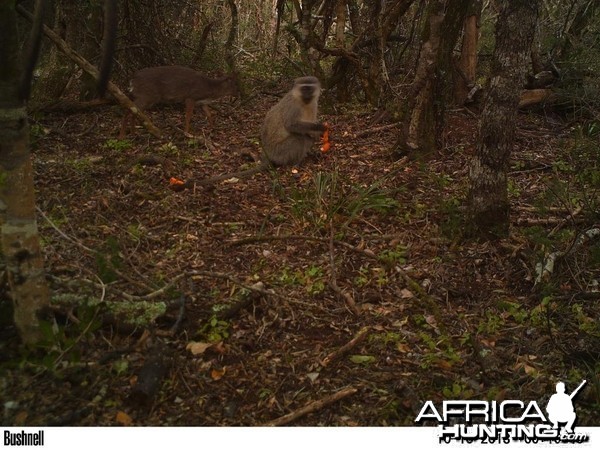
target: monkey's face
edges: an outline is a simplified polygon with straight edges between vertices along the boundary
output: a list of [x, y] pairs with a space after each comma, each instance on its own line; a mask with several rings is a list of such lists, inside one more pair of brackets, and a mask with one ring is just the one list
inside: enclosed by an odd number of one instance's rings
[[295, 80], [294, 90], [295, 94], [304, 104], [308, 104], [315, 100], [319, 98], [320, 92], [320, 83], [316, 77], [303, 77]]
[[306, 104], [308, 104], [312, 101], [315, 96], [316, 90], [314, 86], [312, 85], [303, 85], [300, 87], [301, 97], [302, 101]]

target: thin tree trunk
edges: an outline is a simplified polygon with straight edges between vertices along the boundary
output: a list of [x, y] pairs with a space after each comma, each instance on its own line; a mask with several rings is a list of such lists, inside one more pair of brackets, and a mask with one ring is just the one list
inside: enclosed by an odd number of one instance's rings
[[428, 5], [426, 24], [422, 34], [423, 42], [407, 105], [404, 109], [404, 125], [401, 129], [394, 150], [400, 155], [411, 154], [420, 158], [430, 155], [442, 145], [442, 132], [445, 120], [446, 103], [452, 100], [451, 87], [451, 79], [453, 50], [458, 39], [465, 15], [471, 0], [432, 0]]
[[226, 53], [226, 61], [230, 72], [235, 73], [236, 71], [233, 45], [234, 46], [238, 31], [238, 24], [239, 20], [238, 15], [238, 10], [234, 0], [228, 0], [228, 4], [230, 9], [231, 17], [231, 24], [229, 32], [227, 41], [225, 45]]
[[477, 49], [479, 37], [479, 22], [483, 4], [482, 0], [474, 0], [470, 7], [464, 22], [464, 32], [460, 58], [458, 62], [458, 69], [459, 73], [455, 82], [455, 102], [459, 105], [463, 105], [467, 99], [470, 90], [476, 78], [477, 58]]
[[346, 7], [347, 0], [337, 0], [336, 5], [336, 43], [338, 47], [343, 48], [345, 41], [345, 31], [346, 15], [347, 5]]
[[274, 25], [274, 35], [272, 53], [274, 57], [277, 53], [280, 32], [281, 22], [285, 9], [285, 0], [273, 0], [273, 10], [272, 10], [274, 17], [275, 24]]
[[35, 344], [41, 337], [38, 314], [49, 302], [50, 293], [45, 277], [43, 257], [40, 248], [38, 229], [35, 217], [35, 199], [33, 179], [33, 172], [28, 142], [29, 130], [25, 105], [19, 94], [19, 47], [17, 29], [17, 20], [14, 0], [0, 0], [0, 62], [0, 109], [0, 189], [0, 222], [1, 226], [0, 237], [14, 309], [14, 320], [22, 340], [28, 344]]
[[444, 18], [443, 10], [445, 3], [441, 0], [435, 0], [430, 3], [427, 15], [426, 24], [427, 29], [423, 32], [424, 38], [409, 96], [404, 112], [405, 117], [404, 125], [401, 129], [395, 150], [399, 155], [419, 153], [429, 153], [435, 149], [435, 144], [433, 108], [433, 80], [435, 73], [441, 39], [441, 29]]
[[515, 132], [520, 94], [528, 66], [531, 45], [535, 30], [540, 0], [501, 0], [501, 8], [496, 27], [496, 46], [494, 51], [492, 73], [488, 92], [480, 122], [479, 136], [476, 154], [470, 168], [469, 217], [475, 232], [484, 238], [497, 238], [508, 234], [510, 212], [508, 198], [507, 173]]

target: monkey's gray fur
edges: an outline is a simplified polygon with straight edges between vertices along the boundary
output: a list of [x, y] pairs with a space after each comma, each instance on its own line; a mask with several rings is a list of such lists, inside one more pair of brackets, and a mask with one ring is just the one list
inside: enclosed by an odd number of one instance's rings
[[232, 178], [246, 177], [272, 166], [292, 166], [301, 163], [307, 155], [316, 137], [325, 131], [326, 127], [323, 123], [317, 122], [318, 102], [321, 91], [320, 81], [315, 77], [308, 76], [295, 79], [293, 88], [266, 114], [261, 130], [261, 141], [263, 149], [263, 161], [256, 167], [243, 171], [222, 175], [199, 181], [201, 185], [210, 184]]
[[325, 130], [325, 126], [317, 121], [318, 101], [321, 89], [319, 81], [316, 77], [309, 76], [296, 79], [293, 88], [267, 113], [261, 129], [261, 139], [264, 153], [269, 161], [276, 166], [285, 166], [296, 165], [303, 161], [317, 136]]

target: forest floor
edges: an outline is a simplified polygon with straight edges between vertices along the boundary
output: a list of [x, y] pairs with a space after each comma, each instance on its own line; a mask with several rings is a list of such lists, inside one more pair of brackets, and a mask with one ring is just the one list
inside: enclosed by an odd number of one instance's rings
[[[258, 135], [262, 118], [278, 97], [262, 93], [241, 104], [220, 103], [212, 131], [198, 110], [193, 121], [194, 130], [209, 137], [215, 148], [183, 135], [181, 108], [154, 109], [149, 114], [165, 134], [158, 140], [139, 127], [126, 141], [116, 140], [122, 112], [114, 105], [76, 113], [50, 112], [33, 114], [32, 131], [39, 223], [54, 300], [44, 328], [47, 337], [42, 351], [23, 353], [6, 313], [0, 337], [0, 389], [4, 425], [263, 425], [293, 412], [283, 423], [327, 426], [412, 425], [425, 401], [451, 399], [537, 401], [543, 409], [557, 381], [565, 381], [569, 393], [584, 379], [588, 381], [576, 400], [579, 425], [600, 425], [600, 296], [595, 287], [600, 279], [600, 248], [597, 242], [585, 242], [561, 259], [547, 280], [534, 286], [536, 265], [549, 251], [567, 251], [580, 233], [598, 225], [598, 190], [579, 188], [588, 167], [598, 168], [598, 150], [586, 152], [575, 126], [541, 113], [520, 113], [509, 183], [512, 211], [510, 237], [496, 242], [478, 242], [465, 236], [464, 206], [468, 188], [468, 165], [477, 139], [477, 117], [465, 110], [450, 111], [441, 152], [422, 162], [392, 157], [396, 128], [372, 121], [373, 112], [324, 106], [321, 117], [331, 125], [332, 148], [328, 153], [312, 156], [300, 167], [176, 192], [169, 187], [169, 178], [200, 179], [254, 165], [243, 153], [259, 154]], [[164, 165], [145, 164], [149, 155], [167, 159]]]

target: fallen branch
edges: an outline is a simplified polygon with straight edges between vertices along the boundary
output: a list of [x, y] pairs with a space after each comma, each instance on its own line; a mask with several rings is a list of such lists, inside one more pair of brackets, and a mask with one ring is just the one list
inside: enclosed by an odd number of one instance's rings
[[227, 309], [219, 311], [217, 314], [217, 318], [220, 320], [229, 320], [236, 316], [241, 311], [247, 308], [252, 305], [254, 301], [265, 295], [266, 291], [263, 282], [258, 282], [251, 286], [254, 290], [251, 290], [239, 300], [230, 305]]
[[537, 275], [534, 286], [543, 281], [547, 281], [553, 273], [556, 263], [573, 253], [580, 247], [591, 240], [600, 237], [600, 228], [592, 228], [580, 234], [571, 247], [567, 250], [554, 252], [546, 256], [542, 262], [536, 264], [535, 270]]
[[401, 124], [399, 123], [391, 123], [393, 124], [389, 124], [372, 128], [364, 130], [355, 134], [354, 137], [357, 138], [362, 137], [382, 131], [395, 128], [399, 126]]
[[264, 426], [280, 426], [288, 424], [308, 414], [319, 410], [357, 392], [357, 388], [349, 387], [341, 390], [329, 396], [319, 400], [314, 401], [303, 407], [297, 410], [266, 423]]
[[69, 236], [62, 231], [58, 227], [40, 208], [36, 206], [36, 209], [41, 216], [47, 221], [49, 225], [57, 231], [61, 237], [70, 242], [78, 246], [86, 251], [90, 253], [96, 253], [92, 249], [86, 246], [78, 240]]
[[181, 279], [186, 276], [186, 273], [181, 273], [175, 277], [168, 283], [159, 289], [153, 291], [148, 294], [142, 296], [138, 296], [129, 294], [122, 291], [120, 293], [124, 298], [130, 301], [146, 301], [151, 300], [163, 294], [177, 283]]
[[[549, 225], [563, 226], [569, 219], [554, 217], [547, 218], [519, 218], [515, 220], [516, 225], [521, 226], [551, 226]], [[581, 222], [586, 219], [582, 218], [580, 220], [574, 222]]]
[[[555, 227], [548, 235], [549, 237], [553, 235], [568, 223], [570, 222], [574, 224], [583, 222], [586, 218], [576, 218], [584, 209], [580, 206], [572, 212], [568, 212], [568, 216], [560, 218], [559, 217], [537, 218], [518, 218], [515, 223], [520, 226], [547, 225], [555, 225]], [[531, 207], [521, 207], [517, 209], [524, 211], [535, 211], [535, 209]], [[547, 210], [552, 211], [563, 212], [565, 208], [553, 208]]]
[[549, 89], [532, 89], [530, 90], [525, 90], [521, 92], [518, 108], [521, 109], [525, 108], [542, 103], [551, 103], [557, 100], [557, 96]]
[[354, 338], [344, 345], [335, 351], [326, 356], [320, 363], [323, 367], [327, 367], [330, 363], [346, 354], [349, 351], [355, 347], [365, 339], [369, 333], [370, 329], [368, 326], [362, 328], [354, 337]]
[[336, 267], [335, 262], [334, 235], [334, 231], [332, 223], [330, 221], [329, 258], [330, 256], [330, 278], [328, 283], [331, 289], [341, 298], [345, 301], [348, 307], [353, 314], [357, 315], [361, 314], [352, 296], [348, 293], [341, 290], [337, 283]]
[[[329, 238], [322, 238], [300, 235], [275, 235], [273, 236], [254, 236], [230, 241], [228, 244], [233, 246], [280, 240], [302, 240], [312, 242], [329, 243]], [[361, 249], [343, 241], [334, 240], [334, 244], [342, 246], [352, 251], [363, 255], [373, 259], [377, 259], [375, 253], [367, 249]]]

